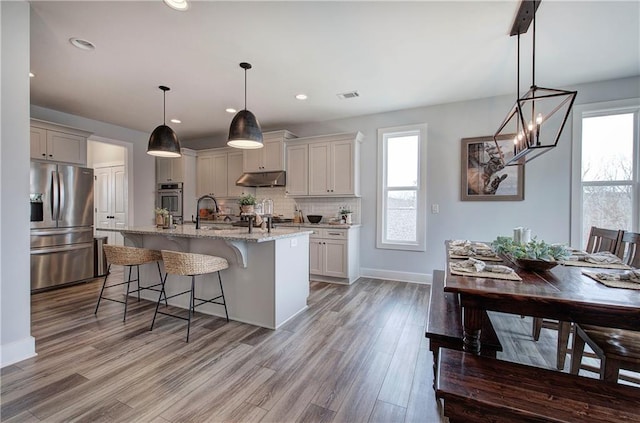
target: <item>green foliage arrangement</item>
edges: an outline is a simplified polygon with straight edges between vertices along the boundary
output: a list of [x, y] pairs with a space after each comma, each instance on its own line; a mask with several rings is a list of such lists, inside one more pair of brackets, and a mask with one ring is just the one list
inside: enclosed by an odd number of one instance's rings
[[241, 206], [248, 205], [255, 205], [256, 203], [256, 197], [251, 194], [246, 194], [248, 195], [241, 196], [238, 201], [238, 202]]
[[167, 216], [169, 215], [169, 211], [165, 208], [155, 208], [155, 214], [158, 215]]
[[516, 259], [530, 259], [548, 261], [564, 260], [570, 256], [569, 250], [566, 246], [559, 244], [548, 244], [543, 241], [539, 241], [535, 238], [526, 244], [514, 243], [513, 238], [499, 236], [492, 244], [493, 249], [498, 253], [508, 255]]

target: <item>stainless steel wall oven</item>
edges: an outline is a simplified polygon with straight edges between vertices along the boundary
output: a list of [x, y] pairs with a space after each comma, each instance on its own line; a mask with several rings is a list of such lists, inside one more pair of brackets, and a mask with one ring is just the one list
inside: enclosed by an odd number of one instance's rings
[[174, 221], [178, 223], [182, 223], [183, 215], [183, 183], [162, 183], [158, 185], [156, 206], [159, 208], [164, 208], [168, 210], [170, 214], [174, 216]]

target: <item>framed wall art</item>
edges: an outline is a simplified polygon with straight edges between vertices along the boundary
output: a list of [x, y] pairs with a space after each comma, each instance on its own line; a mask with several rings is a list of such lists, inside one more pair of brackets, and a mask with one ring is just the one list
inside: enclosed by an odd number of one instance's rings
[[501, 152], [508, 160], [508, 154], [512, 154], [513, 142], [514, 135], [503, 135], [498, 138], [498, 147], [492, 136], [468, 138], [462, 139], [461, 154], [461, 201], [520, 201], [524, 199], [524, 165], [519, 165], [503, 167], [500, 156]]

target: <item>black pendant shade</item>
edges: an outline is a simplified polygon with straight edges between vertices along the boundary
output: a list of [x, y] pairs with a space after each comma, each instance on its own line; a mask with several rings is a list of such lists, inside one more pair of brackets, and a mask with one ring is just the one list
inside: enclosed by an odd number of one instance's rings
[[180, 157], [181, 155], [179, 139], [174, 131], [170, 127], [163, 124], [155, 128], [151, 135], [149, 140], [147, 153], [151, 155], [162, 157]]
[[239, 66], [245, 70], [245, 107], [235, 115], [230, 125], [229, 134], [227, 145], [237, 148], [244, 149], [257, 149], [263, 147], [263, 138], [261, 129], [258, 121], [253, 113], [246, 109], [246, 71], [252, 67], [249, 63], [243, 62]]
[[175, 132], [168, 126], [164, 123], [164, 119], [166, 119], [166, 104], [165, 100], [167, 91], [171, 89], [163, 85], [158, 87], [163, 91], [163, 101], [164, 107], [163, 116], [163, 124], [156, 127], [149, 138], [147, 154], [160, 157], [181, 157], [181, 149], [179, 140]]
[[253, 113], [245, 109], [238, 112], [234, 117], [230, 125], [228, 141], [228, 145], [238, 148], [250, 149], [261, 148], [263, 145], [263, 138], [261, 129], [258, 121]]

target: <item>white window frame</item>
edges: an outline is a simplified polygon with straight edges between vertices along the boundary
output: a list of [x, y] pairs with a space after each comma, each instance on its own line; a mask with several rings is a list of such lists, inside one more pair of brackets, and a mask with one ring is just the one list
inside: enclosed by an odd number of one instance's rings
[[[427, 209], [426, 205], [427, 181], [427, 124], [420, 124], [383, 128], [378, 128], [377, 193], [377, 224], [376, 247], [380, 249], [387, 249], [413, 251], [426, 251], [426, 227]], [[398, 187], [388, 188], [386, 184], [387, 169], [386, 146], [388, 138], [392, 138], [407, 135], [418, 135], [418, 177], [417, 188], [411, 187]], [[389, 190], [415, 190], [417, 194], [416, 242], [407, 242], [389, 241], [384, 238], [386, 223], [386, 195]]]
[[[602, 102], [575, 106], [573, 112], [573, 124], [571, 186], [571, 226], [570, 237], [572, 246], [580, 248], [586, 246], [586, 240], [582, 239], [583, 212], [582, 208], [583, 200], [582, 195], [583, 191], [582, 172], [582, 122], [584, 118], [630, 113], [634, 113], [634, 144], [633, 151], [634, 163], [632, 179], [632, 197], [633, 207], [636, 212], [632, 217], [632, 230], [637, 232], [640, 221], [640, 182], [639, 178], [640, 158], [640, 98], [634, 98], [625, 100]], [[597, 182], [589, 183], [587, 185], [598, 185], [627, 184], [626, 182], [612, 181], [601, 183]]]

